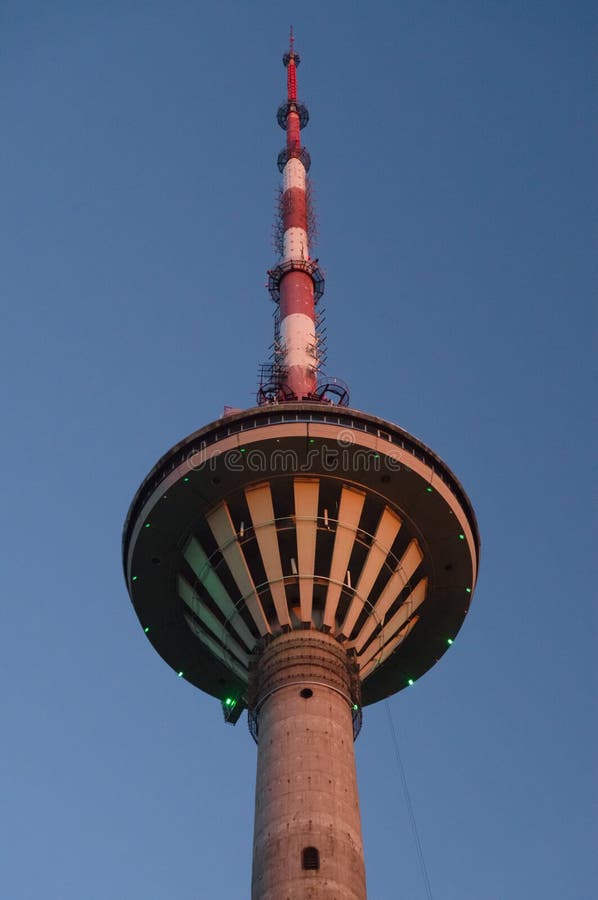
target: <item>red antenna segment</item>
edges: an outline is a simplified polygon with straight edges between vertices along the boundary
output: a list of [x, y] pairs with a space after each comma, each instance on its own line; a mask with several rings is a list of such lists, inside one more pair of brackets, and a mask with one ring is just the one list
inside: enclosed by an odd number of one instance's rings
[[[299, 58], [294, 52], [294, 42], [293, 29], [291, 25], [290, 30], [288, 61], [284, 63], [287, 67], [287, 97], [289, 102], [296, 102], [297, 98], [296, 66], [299, 64]], [[287, 55], [284, 56], [286, 60]]]

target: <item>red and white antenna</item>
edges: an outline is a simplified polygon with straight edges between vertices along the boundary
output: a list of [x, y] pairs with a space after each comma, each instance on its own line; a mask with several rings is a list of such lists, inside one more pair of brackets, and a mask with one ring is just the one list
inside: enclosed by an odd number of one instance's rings
[[307, 175], [310, 165], [310, 155], [301, 143], [301, 130], [308, 124], [309, 116], [306, 106], [297, 99], [297, 68], [301, 60], [294, 48], [293, 32], [291, 27], [288, 52], [282, 58], [287, 71], [287, 100], [278, 108], [277, 121], [286, 133], [286, 145], [278, 156], [278, 166], [283, 178], [281, 201], [281, 252], [278, 264], [268, 272], [268, 287], [272, 298], [277, 305], [274, 364], [263, 371], [258, 400], [260, 404], [285, 400], [308, 400], [346, 403], [348, 398], [346, 386], [337, 381], [331, 386], [318, 383], [319, 360], [316, 306], [324, 291], [324, 278], [316, 259], [311, 259], [309, 242], [309, 208]]

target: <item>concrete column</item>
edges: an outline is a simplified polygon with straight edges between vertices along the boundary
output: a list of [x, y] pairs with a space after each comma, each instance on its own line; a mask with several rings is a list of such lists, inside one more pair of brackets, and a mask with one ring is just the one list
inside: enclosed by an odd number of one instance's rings
[[258, 727], [258, 752], [252, 884], [251, 900], [366, 900], [364, 862], [353, 741], [351, 680], [349, 659], [339, 643], [330, 635], [311, 630], [288, 632], [275, 638], [260, 656], [252, 675], [250, 702]]

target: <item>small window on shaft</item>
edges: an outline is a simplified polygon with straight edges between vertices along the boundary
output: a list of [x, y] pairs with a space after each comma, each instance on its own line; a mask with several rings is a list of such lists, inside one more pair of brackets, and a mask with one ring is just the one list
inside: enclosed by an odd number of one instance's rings
[[320, 868], [319, 853], [318, 849], [314, 847], [305, 847], [302, 852], [302, 868], [305, 870], [317, 870]]

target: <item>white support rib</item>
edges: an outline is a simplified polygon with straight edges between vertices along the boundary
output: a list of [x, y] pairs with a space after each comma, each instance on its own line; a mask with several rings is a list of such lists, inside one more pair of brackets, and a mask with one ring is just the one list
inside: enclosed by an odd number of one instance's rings
[[323, 621], [323, 625], [332, 629], [339, 600], [354, 542], [366, 495], [365, 492], [343, 486], [339, 508], [338, 519], [329, 578], [330, 580], [327, 593]]
[[368, 617], [357, 635], [353, 644], [359, 654], [379, 622], [380, 623], [423, 559], [423, 554], [416, 539], [412, 539], [401, 559], [397, 567], [382, 591], [373, 609], [373, 614]]
[[280, 626], [291, 626], [280, 555], [271, 491], [269, 483], [265, 483], [245, 488], [245, 496], [249, 509], [256, 537], [278, 620]]
[[425, 600], [427, 591], [428, 578], [424, 576], [417, 584], [393, 616], [385, 625], [382, 632], [386, 641], [383, 653], [380, 662], [384, 661], [390, 654], [393, 648], [393, 639], [397, 631], [402, 628], [403, 624], [409, 620], [413, 614]]
[[248, 655], [232, 637], [226, 628], [202, 602], [200, 597], [183, 577], [179, 575], [177, 581], [177, 587], [179, 596], [206, 627], [224, 646], [228, 650], [246, 667], [250, 664]]
[[[360, 667], [365, 666], [378, 652], [380, 655], [376, 663], [378, 664], [388, 657], [396, 645], [393, 641], [396, 633], [413, 614], [425, 599], [428, 579], [423, 577], [401, 605], [397, 611], [372, 642], [362, 655], [357, 656]], [[379, 648], [384, 645], [381, 654]]]
[[383, 512], [378, 524], [374, 538], [361, 572], [357, 586], [340, 633], [348, 639], [385, 561], [402, 523], [400, 519], [393, 511], [386, 507]]
[[209, 513], [206, 518], [222, 554], [236, 584], [241, 596], [245, 598], [247, 608], [262, 636], [272, 632], [266, 617], [245, 559], [238, 542], [236, 532], [227, 505], [223, 502]]
[[232, 671], [238, 676], [241, 681], [247, 683], [248, 679], [248, 671], [238, 663], [229, 655], [225, 654], [222, 648], [210, 635], [206, 633], [190, 615], [185, 614], [185, 619], [191, 631], [226, 668]]
[[317, 524], [319, 489], [319, 481], [315, 479], [294, 478], [294, 491], [299, 584], [301, 621], [305, 623], [311, 622], [312, 616], [313, 590], [317, 528]]
[[205, 551], [195, 537], [191, 537], [183, 553], [185, 559], [218, 608], [222, 613], [248, 649], [252, 650], [256, 643], [256, 640], [235, 607], [231, 598], [210, 563]]
[[381, 663], [385, 659], [396, 649], [411, 632], [419, 620], [419, 615], [414, 615], [400, 631], [395, 637], [384, 649], [384, 653], [379, 659], [374, 657], [367, 665], [360, 669], [360, 674], [363, 679], [367, 678]]

